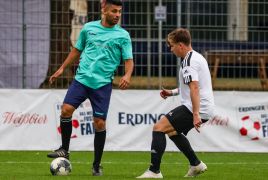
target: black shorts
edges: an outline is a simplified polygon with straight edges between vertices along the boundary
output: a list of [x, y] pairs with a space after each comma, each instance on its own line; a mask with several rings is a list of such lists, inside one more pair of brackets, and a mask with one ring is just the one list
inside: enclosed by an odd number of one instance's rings
[[[194, 129], [193, 120], [193, 115], [192, 113], [186, 106], [182, 105], [172, 110], [168, 113], [165, 115], [173, 127], [177, 132], [179, 134], [183, 133], [185, 136], [193, 127]], [[208, 121], [208, 120], [201, 119], [203, 124], [204, 123]]]

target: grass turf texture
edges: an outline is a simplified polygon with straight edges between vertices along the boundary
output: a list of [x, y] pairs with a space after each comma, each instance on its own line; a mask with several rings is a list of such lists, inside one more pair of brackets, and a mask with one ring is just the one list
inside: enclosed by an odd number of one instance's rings
[[[93, 177], [91, 171], [94, 152], [71, 152], [70, 157], [70, 161], [72, 165], [72, 171], [69, 176], [52, 176], [50, 172], [50, 164], [53, 159], [50, 159], [45, 156], [49, 152], [39, 151], [0, 151], [0, 180], [11, 179], [16, 179], [20, 180], [25, 179], [30, 180], [53, 179], [65, 179], [69, 180], [76, 179], [80, 180], [85, 179], [134, 179], [148, 169], [150, 162], [150, 152], [104, 152], [102, 163], [103, 168], [102, 171], [104, 175], [103, 177]], [[198, 179], [207, 179], [211, 180], [220, 179], [241, 179], [245, 180], [262, 179], [267, 179], [267, 164], [268, 154], [260, 153], [196, 153], [200, 160], [207, 164], [208, 169], [205, 173], [198, 176]], [[188, 161], [181, 152], [165, 152], [162, 159], [161, 167], [161, 171], [165, 179], [186, 179], [182, 177], [188, 172], [189, 166]]]

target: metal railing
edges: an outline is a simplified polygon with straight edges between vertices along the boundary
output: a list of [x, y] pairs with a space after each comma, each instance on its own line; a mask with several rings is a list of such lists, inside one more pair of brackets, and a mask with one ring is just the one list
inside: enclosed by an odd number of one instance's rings
[[[162, 1], [157, 0], [123, 0], [123, 11], [120, 25], [129, 32], [132, 40], [134, 61], [135, 65], [130, 85], [130, 89], [158, 89], [162, 86], [170, 89], [178, 86], [177, 76], [180, 60], [173, 55], [165, 45], [165, 39], [169, 33], [177, 28], [186, 28], [191, 32], [193, 49], [202, 54], [207, 60], [212, 74], [213, 90], [231, 90], [264, 91], [268, 90], [266, 70], [266, 64], [268, 53], [268, 30], [268, 2], [260, 0], [169, 0]], [[20, 0], [2, 0], [0, 6], [0, 30], [2, 34], [0, 41], [0, 88], [49, 88], [64, 89], [68, 88], [74, 77], [78, 62], [64, 72], [52, 85], [48, 83], [49, 78], [62, 64], [70, 52], [76, 41], [77, 35], [84, 23], [101, 19], [101, 8], [102, 0], [24, 0], [25, 9]], [[155, 6], [166, 6], [166, 21], [160, 22], [155, 20]], [[122, 61], [115, 75], [114, 88], [116, 89], [120, 78], [124, 73], [124, 62]], [[49, 34], [41, 39], [45, 43], [37, 44], [38, 48], [32, 49], [39, 40], [41, 31]], [[7, 46], [8, 42], [21, 43], [16, 50]], [[35, 21], [36, 17], [40, 18], [49, 17], [45, 21]], [[42, 61], [36, 61], [37, 57], [42, 57]], [[40, 7], [35, 3], [44, 3]], [[15, 67], [17, 74], [13, 72]], [[10, 83], [12, 79], [17, 81]]]

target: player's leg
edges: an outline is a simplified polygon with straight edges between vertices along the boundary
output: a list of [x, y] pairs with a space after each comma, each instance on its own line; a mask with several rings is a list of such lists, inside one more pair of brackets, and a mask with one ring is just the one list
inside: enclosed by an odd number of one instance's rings
[[153, 130], [153, 135], [151, 147], [151, 164], [149, 170], [148, 170], [142, 175], [136, 178], [163, 178], [162, 173], [161, 175], [160, 168], [161, 160], [165, 150], [166, 146], [166, 139], [165, 134], [170, 132], [174, 131], [174, 129], [172, 125], [170, 124], [169, 120], [165, 117], [163, 117], [154, 125]]
[[102, 173], [100, 169], [102, 168], [101, 165], [101, 160], [105, 143], [106, 137], [106, 121], [103, 119], [98, 118], [94, 117], [94, 126], [95, 130], [94, 145], [94, 154], [93, 171], [93, 175], [96, 176], [102, 176]]
[[75, 109], [79, 107], [79, 105], [88, 97], [87, 92], [84, 85], [80, 83], [74, 79], [68, 90], [65, 98], [63, 103], [61, 115], [60, 120], [61, 133], [62, 141], [62, 146], [58, 149], [51, 153], [46, 156], [50, 158], [64, 157], [68, 159], [69, 159], [69, 148], [70, 140], [72, 132], [72, 115]]
[[183, 134], [178, 134], [175, 130], [174, 132], [168, 133], [169, 138], [173, 141], [178, 148], [187, 158], [192, 166], [196, 166], [200, 164], [200, 162], [192, 148], [189, 141], [188, 140]]
[[153, 130], [151, 149], [151, 165], [149, 169], [153, 172], [155, 173], [159, 173], [160, 171], [160, 165], [163, 153], [164, 153], [166, 146], [166, 139], [165, 134], [169, 132], [174, 131], [174, 129], [166, 117], [165, 116], [162, 118], [154, 125]]
[[[180, 135], [183, 131], [183, 133], [187, 134], [189, 130], [193, 128], [193, 118], [192, 114], [188, 109], [187, 107], [182, 105], [174, 109], [165, 115], [165, 117], [160, 120], [154, 127], [153, 137], [152, 148], [151, 157], [152, 157], [151, 161], [152, 163], [149, 170], [154, 173], [158, 173], [157, 172], [156, 170], [160, 168], [160, 166], [162, 155], [166, 146], [165, 133], [170, 134], [176, 134], [174, 131], [178, 132]], [[145, 173], [141, 176], [137, 178], [140, 178], [151, 177], [153, 177], [149, 175], [153, 173]], [[156, 150], [157, 154], [152, 152], [154, 152], [154, 143], [156, 147], [158, 143], [160, 147], [158, 151], [157, 152]], [[160, 139], [164, 142], [160, 142], [159, 140]], [[153, 139], [156, 138], [155, 140]]]
[[[166, 115], [167, 117], [170, 121], [176, 131], [168, 133], [168, 135], [170, 138], [180, 150], [188, 159], [190, 163], [190, 169], [186, 177], [194, 177], [201, 173], [205, 171], [207, 167], [198, 159], [189, 142], [185, 135], [192, 129], [194, 128], [193, 121], [193, 115], [189, 109], [185, 106], [179, 106]], [[204, 120], [201, 121], [205, 122]]]
[[189, 171], [185, 177], [195, 177], [199, 174], [202, 173], [207, 170], [207, 168], [205, 164], [197, 158], [197, 157], [190, 144], [188, 140], [183, 134], [179, 134], [175, 131], [168, 134], [169, 138], [173, 141], [178, 148], [188, 159], [190, 163], [190, 167]]
[[61, 131], [62, 143], [62, 148], [67, 151], [69, 150], [70, 139], [72, 132], [72, 115], [74, 111], [76, 108], [71, 105], [64, 103], [63, 103], [61, 115], [60, 122]]
[[112, 89], [112, 83], [110, 83], [98, 89], [93, 89], [89, 88], [88, 91], [88, 95], [92, 105], [93, 110], [94, 122], [95, 133], [94, 142], [94, 160], [93, 165], [92, 172], [94, 176], [102, 176], [101, 168], [101, 160], [105, 143], [106, 137], [106, 119], [107, 117], [110, 100]]

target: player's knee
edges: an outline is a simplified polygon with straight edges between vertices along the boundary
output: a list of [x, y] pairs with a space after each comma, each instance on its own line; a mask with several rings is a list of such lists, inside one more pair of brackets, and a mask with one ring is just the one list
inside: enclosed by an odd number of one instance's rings
[[94, 123], [94, 126], [96, 130], [101, 130], [105, 129], [105, 121], [100, 119], [98, 121], [97, 119]]
[[153, 131], [163, 131], [161, 129], [161, 125], [160, 127], [157, 123], [153, 126]]
[[68, 109], [66, 108], [62, 108], [61, 115], [62, 118], [68, 118], [72, 116], [72, 112], [68, 111]]
[[174, 132], [167, 133], [169, 137], [171, 137], [175, 135], [179, 135], [178, 134], [176, 131], [172, 131]]

